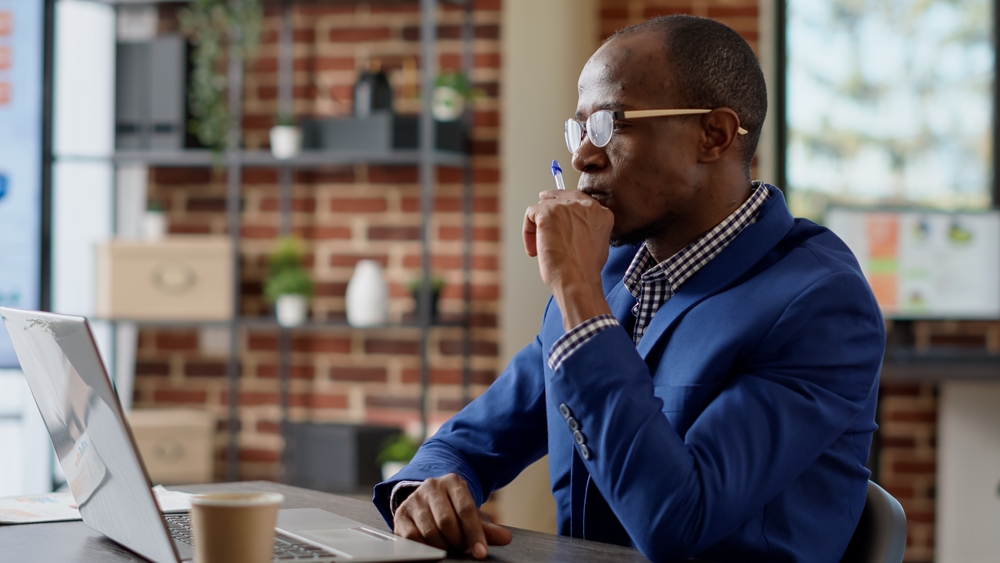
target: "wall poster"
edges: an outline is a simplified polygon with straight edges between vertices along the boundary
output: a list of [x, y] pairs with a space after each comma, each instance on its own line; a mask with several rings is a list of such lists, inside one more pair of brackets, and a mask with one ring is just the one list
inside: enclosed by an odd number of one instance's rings
[[[31, 309], [40, 307], [42, 177], [44, 15], [45, 2], [33, 0], [0, 0], [0, 306]], [[5, 330], [0, 323], [0, 368], [15, 368], [19, 365]]]

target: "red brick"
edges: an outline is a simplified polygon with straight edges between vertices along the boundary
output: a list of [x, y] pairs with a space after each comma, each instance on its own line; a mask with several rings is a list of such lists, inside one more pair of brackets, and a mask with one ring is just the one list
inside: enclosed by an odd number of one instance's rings
[[190, 361], [185, 363], [184, 368], [184, 375], [187, 377], [222, 377], [226, 375], [227, 367], [226, 363], [222, 362], [198, 361]]
[[[472, 232], [472, 238], [475, 241], [492, 242], [499, 242], [500, 238], [500, 231], [498, 227], [473, 227]], [[440, 240], [462, 240], [464, 235], [464, 227], [442, 226], [437, 233]]]
[[179, 185], [202, 184], [207, 183], [211, 181], [211, 170], [200, 168], [161, 168], [157, 167], [152, 169], [152, 173], [154, 182], [159, 185]]
[[417, 166], [392, 166], [370, 165], [368, 168], [368, 181], [373, 184], [413, 184], [419, 182], [419, 172]]
[[740, 6], [715, 6], [709, 5], [707, 13], [707, 17], [714, 19], [733, 17], [758, 17], [759, 13], [758, 6], [755, 4]]
[[262, 225], [244, 225], [241, 229], [241, 236], [248, 239], [273, 239], [278, 237], [278, 229], [276, 226]]
[[294, 175], [294, 183], [317, 184], [352, 184], [355, 180], [355, 176], [353, 167], [334, 167], [329, 169], [315, 170], [296, 171]]
[[368, 395], [365, 399], [365, 403], [366, 407], [403, 409], [420, 409], [420, 399], [416, 397], [380, 396], [381, 395]]
[[168, 376], [170, 371], [169, 363], [161, 361], [145, 361], [141, 360], [136, 362], [135, 371], [135, 375], [144, 377], [153, 376]]
[[474, 127], [500, 127], [500, 114], [496, 111], [476, 111], [473, 115], [473, 121]]
[[310, 336], [295, 337], [292, 342], [292, 349], [297, 352], [328, 353], [349, 353], [351, 349], [351, 340], [347, 337], [323, 336]]
[[458, 412], [466, 405], [462, 399], [457, 399], [443, 398], [437, 400], [436, 410], [448, 412]]
[[914, 438], [904, 437], [883, 436], [881, 440], [881, 448], [902, 448], [911, 449], [916, 447], [916, 441]]
[[156, 334], [155, 343], [156, 348], [160, 350], [179, 351], [190, 351], [197, 350], [199, 345], [197, 332], [192, 331], [160, 332]]
[[[441, 384], [448, 385], [458, 385], [462, 383], [462, 370], [456, 369], [431, 369], [429, 374], [431, 385], [437, 385]], [[477, 385], [489, 385], [494, 381], [496, 376], [494, 372], [486, 370], [472, 370], [470, 374], [471, 383]], [[402, 371], [402, 381], [405, 383], [420, 383], [420, 370], [407, 368]]]
[[[310, 380], [314, 378], [315, 370], [313, 366], [309, 365], [293, 365], [289, 367], [289, 375], [291, 379], [295, 379]], [[262, 378], [277, 378], [279, 374], [277, 365], [268, 364], [258, 365], [256, 376]]]
[[318, 297], [344, 297], [346, 290], [346, 282], [320, 282], [314, 284], [314, 295]]
[[391, 38], [391, 30], [387, 27], [380, 27], [376, 28], [345, 28], [331, 29], [329, 32], [329, 40], [336, 43], [384, 41]]
[[281, 424], [270, 421], [262, 421], [257, 422], [256, 429], [258, 433], [271, 434], [281, 434]]
[[366, 354], [383, 355], [420, 355], [420, 347], [419, 342], [413, 341], [367, 338], [364, 344]]
[[388, 240], [405, 241], [420, 240], [421, 236], [421, 227], [415, 226], [374, 226], [369, 228], [367, 235], [368, 240]]
[[[291, 207], [293, 212], [307, 213], [311, 213], [315, 212], [316, 206], [316, 199], [311, 198], [293, 198], [291, 202]], [[264, 212], [274, 212], [279, 211], [279, 203], [278, 198], [266, 198], [261, 201], [260, 210]]]
[[[434, 199], [434, 212], [462, 212], [462, 199], [457, 197], [438, 197]], [[497, 213], [499, 208], [499, 203], [496, 197], [491, 196], [489, 197], [477, 197], [473, 198], [473, 212], [482, 213]], [[420, 212], [420, 199], [415, 197], [407, 197], [402, 199], [402, 210], [406, 212]]]
[[346, 395], [332, 394], [311, 394], [307, 396], [306, 406], [316, 409], [346, 409], [348, 406], [348, 399]]
[[910, 462], [898, 461], [893, 463], [893, 471], [906, 474], [921, 474], [934, 475], [936, 470], [936, 463], [932, 461], [928, 462]]
[[386, 199], [381, 197], [373, 197], [369, 198], [341, 198], [331, 199], [330, 204], [330, 211], [336, 213], [381, 213], [387, 211], [388, 207], [388, 203]]
[[207, 398], [207, 393], [203, 391], [197, 391], [177, 389], [158, 389], [154, 391], [153, 398], [154, 402], [161, 403], [205, 404]]
[[888, 419], [892, 421], [903, 422], [920, 422], [935, 423], [937, 419], [937, 415], [935, 411], [929, 412], [923, 412], [901, 411], [896, 410], [888, 412]]
[[351, 229], [348, 227], [332, 227], [324, 226], [322, 227], [315, 227], [308, 229], [308, 235], [299, 235], [304, 238], [316, 240], [341, 239], [350, 239], [352, 235]]
[[383, 382], [387, 380], [387, 376], [385, 368], [349, 367], [331, 367], [329, 373], [330, 379], [338, 381], [355, 381], [362, 382], [366, 381], [375, 382]]
[[880, 386], [879, 391], [882, 396], [919, 396], [921, 393], [921, 386], [913, 384], [904, 384], [882, 383]]
[[249, 334], [247, 338], [248, 340], [248, 348], [253, 351], [277, 351], [279, 346], [278, 339], [276, 336], [257, 334]]
[[353, 58], [345, 57], [321, 57], [313, 59], [314, 63], [313, 68], [317, 71], [352, 70], [354, 70], [355, 66], [355, 61]]
[[355, 267], [360, 260], [375, 260], [385, 269], [388, 265], [388, 255], [358, 255], [332, 254], [329, 259], [329, 265], [335, 267]]
[[226, 199], [223, 197], [187, 197], [185, 204], [185, 209], [190, 212], [205, 212], [222, 213], [226, 211]]
[[269, 168], [244, 168], [241, 175], [242, 183], [246, 185], [272, 185], [278, 182], [277, 170]]
[[[498, 346], [496, 342], [491, 341], [473, 340], [470, 344], [471, 350], [471, 354], [477, 356], [498, 356]], [[463, 351], [463, 342], [460, 340], [442, 340], [439, 346], [440, 354], [447, 356], [460, 356]]]
[[[471, 289], [472, 299], [477, 300], [483, 300], [487, 301], [499, 299], [499, 287], [495, 285], [473, 285]], [[463, 288], [459, 285], [454, 284], [452, 285], [446, 285], [442, 291], [442, 297], [450, 299], [458, 299], [463, 297]]]

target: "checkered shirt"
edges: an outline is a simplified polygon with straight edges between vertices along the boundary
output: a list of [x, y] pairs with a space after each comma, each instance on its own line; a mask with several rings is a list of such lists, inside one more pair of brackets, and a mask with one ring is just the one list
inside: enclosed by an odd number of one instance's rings
[[[623, 284], [638, 301], [632, 311], [636, 318], [633, 333], [633, 341], [637, 346], [655, 314], [663, 304], [673, 296], [685, 282], [721, 252], [747, 226], [755, 222], [760, 206], [770, 197], [770, 191], [761, 181], [753, 182], [754, 193], [734, 212], [713, 229], [674, 255], [658, 264], [645, 245], [640, 248], [624, 276]], [[569, 331], [553, 344], [548, 357], [549, 368], [557, 370], [567, 358], [595, 335], [606, 328], [620, 325], [612, 315], [601, 315], [583, 322]]]

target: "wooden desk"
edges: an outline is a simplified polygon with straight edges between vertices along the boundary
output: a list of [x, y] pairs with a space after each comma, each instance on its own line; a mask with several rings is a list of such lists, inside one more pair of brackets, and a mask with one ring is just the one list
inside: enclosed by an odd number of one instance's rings
[[[0, 559], [5, 563], [50, 563], [134, 562], [145, 561], [80, 522], [65, 522], [29, 525], [0, 526]], [[506, 547], [491, 546], [488, 561], [521, 562], [637, 562], [647, 561], [638, 551], [618, 546], [552, 535], [514, 528], [512, 543]], [[245, 482], [179, 487], [174, 488], [190, 492], [200, 492], [226, 490], [264, 490], [282, 493], [286, 498], [283, 508], [321, 508], [384, 530], [385, 524], [371, 502], [267, 482]], [[446, 559], [446, 561], [476, 561], [471, 557]]]

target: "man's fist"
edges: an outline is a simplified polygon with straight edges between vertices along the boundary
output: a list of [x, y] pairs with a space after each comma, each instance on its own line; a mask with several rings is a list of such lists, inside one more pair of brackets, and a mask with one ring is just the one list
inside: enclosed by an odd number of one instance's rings
[[396, 508], [394, 533], [405, 538], [424, 543], [442, 549], [467, 551], [479, 559], [486, 558], [488, 545], [506, 545], [513, 539], [510, 531], [493, 523], [489, 516], [478, 509], [465, 481], [456, 474], [452, 473], [439, 478], [427, 479]]

